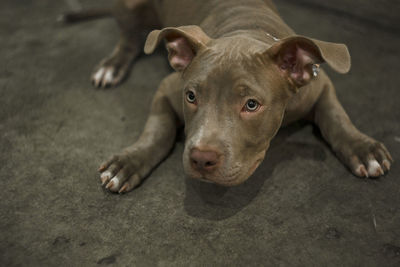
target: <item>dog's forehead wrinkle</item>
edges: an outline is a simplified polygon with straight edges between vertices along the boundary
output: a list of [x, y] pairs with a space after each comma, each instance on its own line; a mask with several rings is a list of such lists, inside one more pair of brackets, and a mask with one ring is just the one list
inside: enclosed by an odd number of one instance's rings
[[254, 39], [243, 37], [234, 36], [236, 37], [226, 37], [215, 40], [211, 43], [211, 47], [205, 50], [201, 55], [205, 60], [213, 62], [217, 62], [220, 64], [231, 64], [238, 61], [244, 61], [248, 63], [255, 63], [259, 61], [256, 59], [256, 55], [261, 54], [267, 49], [266, 45]]
[[[258, 44], [256, 40], [248, 40], [248, 38], [228, 37], [224, 37], [213, 42], [207, 49], [203, 50], [198, 54], [189, 71], [184, 73], [184, 79], [190, 81], [189, 84], [195, 85], [199, 86], [199, 90], [207, 89], [212, 82], [215, 87], [225, 86], [236, 86], [240, 83], [250, 85], [257, 83], [259, 80], [257, 76], [259, 72], [267, 67], [263, 54], [266, 48]], [[254, 41], [255, 45], [251, 43]]]

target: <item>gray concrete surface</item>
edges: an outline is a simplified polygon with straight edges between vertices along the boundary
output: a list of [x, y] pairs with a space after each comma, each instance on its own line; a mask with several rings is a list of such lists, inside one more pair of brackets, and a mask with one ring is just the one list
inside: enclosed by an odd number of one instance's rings
[[[94, 90], [89, 83], [89, 74], [96, 63], [112, 49], [119, 34], [113, 20], [101, 20], [65, 27], [53, 23], [56, 15], [68, 9], [67, 1], [34, 0], [1, 0], [0, 5], [0, 179], [2, 189], [0, 195], [0, 266], [89, 266], [104, 265], [127, 266], [400, 266], [400, 164], [396, 161], [389, 175], [377, 180], [357, 179], [339, 162], [311, 125], [299, 123], [281, 130], [272, 145], [264, 162], [250, 180], [240, 186], [228, 189], [185, 179], [181, 165], [182, 141], [178, 142], [170, 157], [162, 163], [138, 189], [126, 195], [111, 194], [101, 189], [96, 169], [101, 161], [134, 141], [143, 127], [151, 99], [158, 83], [169, 70], [162, 53], [140, 58], [126, 83], [114, 90]], [[399, 82], [400, 37], [398, 29], [372, 24], [351, 16], [342, 16], [328, 8], [319, 8], [293, 1], [281, 1], [277, 4], [285, 20], [299, 33], [324, 40], [348, 43], [354, 65], [348, 75], [331, 74], [341, 101], [356, 125], [366, 133], [384, 142], [396, 160], [400, 160], [400, 99]], [[388, 6], [384, 11], [388, 18], [398, 18], [399, 10]], [[107, 1], [83, 1], [84, 5], [101, 5]]]

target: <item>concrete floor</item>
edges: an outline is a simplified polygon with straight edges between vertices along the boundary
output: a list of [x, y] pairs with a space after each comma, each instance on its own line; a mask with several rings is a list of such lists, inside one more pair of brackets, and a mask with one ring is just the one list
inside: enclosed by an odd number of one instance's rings
[[[89, 83], [89, 74], [100, 59], [111, 51], [119, 33], [112, 20], [101, 20], [65, 27], [54, 23], [55, 16], [69, 8], [67, 1], [33, 0], [2, 0], [0, 4], [0, 44], [1, 48], [0, 81], [0, 174], [2, 190], [0, 196], [0, 266], [88, 266], [112, 264], [121, 266], [400, 266], [400, 164], [396, 161], [389, 175], [377, 180], [356, 178], [339, 162], [311, 125], [299, 123], [281, 130], [272, 145], [264, 162], [250, 179], [240, 186], [228, 189], [185, 179], [181, 162], [183, 143], [179, 141], [170, 157], [161, 164], [139, 188], [126, 195], [110, 194], [101, 188], [96, 169], [101, 161], [133, 142], [138, 136], [144, 124], [150, 101], [159, 81], [170, 71], [162, 53], [140, 58], [127, 81], [115, 90], [94, 90]], [[300, 2], [319, 2], [318, 1], [282, 1], [277, 3], [283, 17], [299, 33], [323, 40], [347, 43], [354, 63], [350, 74], [340, 75], [329, 72], [337, 88], [339, 97], [354, 122], [362, 131], [384, 142], [396, 160], [400, 160], [400, 98], [399, 83], [400, 35], [395, 20], [391, 28], [363, 16], [363, 9], [357, 9], [357, 16], [353, 18], [351, 9], [338, 10]], [[398, 20], [399, 9], [390, 7], [380, 12]], [[81, 1], [86, 5], [100, 5], [107, 1]]]

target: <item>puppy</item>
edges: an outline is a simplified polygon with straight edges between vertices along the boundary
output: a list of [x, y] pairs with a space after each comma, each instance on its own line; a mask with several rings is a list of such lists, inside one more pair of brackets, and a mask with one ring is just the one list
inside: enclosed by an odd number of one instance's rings
[[102, 184], [112, 192], [127, 192], [135, 188], [162, 159], [166, 157], [173, 146], [177, 129], [184, 124], [186, 138], [183, 159], [184, 172], [190, 177], [226, 186], [238, 185], [248, 179], [262, 161], [272, 139], [280, 127], [300, 119], [306, 119], [318, 126], [323, 136], [340, 159], [358, 177], [379, 177], [389, 170], [393, 159], [383, 144], [360, 132], [352, 123], [337, 98], [333, 84], [319, 65], [325, 63], [341, 74], [350, 70], [350, 57], [346, 45], [331, 43], [297, 35], [281, 18], [272, 2], [267, 0], [206, 0], [202, 1], [188, 0], [118, 0], [112, 9], [93, 11], [89, 14], [71, 14], [63, 18], [70, 20], [112, 15], [116, 18], [121, 30], [121, 37], [112, 54], [101, 62], [92, 75], [93, 84], [97, 87], [116, 86], [126, 75], [131, 63], [140, 53], [144, 39], [142, 33], [150, 32], [145, 42], [144, 53], [151, 54], [160, 42], [164, 42], [168, 51], [168, 60], [175, 72], [166, 77], [161, 83], [154, 97], [150, 113], [142, 134], [136, 142], [102, 164], [99, 169]]

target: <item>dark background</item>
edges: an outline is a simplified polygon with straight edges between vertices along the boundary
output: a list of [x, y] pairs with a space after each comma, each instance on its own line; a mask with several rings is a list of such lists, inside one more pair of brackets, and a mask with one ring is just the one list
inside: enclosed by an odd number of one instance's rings
[[[90, 84], [89, 76], [94, 66], [111, 51], [118, 37], [118, 30], [112, 19], [106, 19], [69, 26], [55, 24], [57, 15], [81, 3], [84, 7], [109, 5], [109, 1], [1, 0], [0, 5], [0, 186], [0, 266], [90, 266], [98, 264], [114, 264], [118, 266], [209, 266], [213, 265], [296, 266], [400, 266], [400, 164], [395, 162], [389, 174], [377, 180], [356, 178], [340, 163], [312, 126], [301, 122], [280, 130], [264, 162], [250, 179], [238, 187], [224, 188], [185, 179], [181, 162], [183, 142], [179, 142], [168, 159], [161, 164], [139, 188], [125, 195], [110, 194], [102, 189], [96, 169], [101, 161], [133, 142], [142, 130], [153, 94], [160, 80], [170, 71], [162, 52], [140, 58], [127, 81], [115, 90], [94, 90]], [[339, 75], [328, 71], [337, 89], [339, 98], [357, 127], [367, 134], [385, 143], [395, 160], [400, 160], [400, 96], [399, 53], [400, 42], [399, 1], [347, 0], [322, 1], [310, 0], [287, 0], [276, 2], [283, 18], [300, 34], [327, 41], [347, 43], [352, 57], [352, 69], [348, 75]]]

